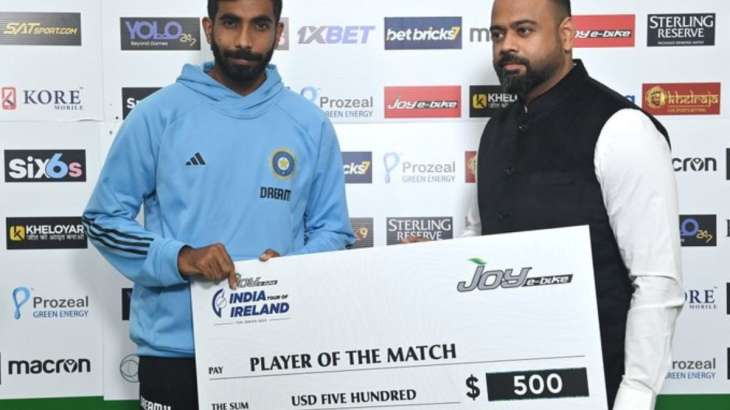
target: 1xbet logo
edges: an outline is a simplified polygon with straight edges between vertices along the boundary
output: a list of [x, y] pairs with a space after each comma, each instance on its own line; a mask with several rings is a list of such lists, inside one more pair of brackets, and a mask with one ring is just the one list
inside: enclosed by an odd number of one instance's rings
[[369, 40], [371, 32], [375, 30], [375, 26], [303, 26], [298, 30], [299, 44], [311, 44], [315, 43], [320, 44], [366, 44]]
[[5, 164], [5, 182], [86, 182], [86, 163], [84, 150], [66, 150], [62, 151], [50, 150], [34, 150], [30, 151], [20, 150], [4, 150]]

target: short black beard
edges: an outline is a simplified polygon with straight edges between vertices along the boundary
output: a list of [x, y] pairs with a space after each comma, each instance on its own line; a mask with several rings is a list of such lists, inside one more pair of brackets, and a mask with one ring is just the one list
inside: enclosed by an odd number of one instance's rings
[[[239, 50], [232, 52], [222, 52], [215, 41], [211, 38], [211, 47], [215, 60], [216, 67], [219, 67], [223, 75], [232, 81], [241, 85], [247, 85], [258, 79], [262, 74], [272, 59], [275, 47], [273, 47], [265, 54], [254, 53], [244, 49]], [[253, 63], [251, 66], [246, 66], [234, 64], [228, 61], [233, 58], [238, 58], [245, 59]]]
[[[550, 62], [537, 69], [533, 68], [529, 60], [512, 53], [506, 53], [494, 65], [495, 70], [499, 78], [503, 93], [514, 94], [524, 100], [530, 91], [554, 76], [559, 68], [559, 63]], [[521, 64], [525, 66], [525, 74], [519, 75], [504, 69], [504, 66], [511, 63]]]

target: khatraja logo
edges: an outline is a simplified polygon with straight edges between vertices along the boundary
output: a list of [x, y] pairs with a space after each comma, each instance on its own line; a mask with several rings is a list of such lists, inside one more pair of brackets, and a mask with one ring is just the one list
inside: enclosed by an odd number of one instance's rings
[[583, 16], [573, 16], [573, 21], [576, 27], [576, 31], [575, 47], [635, 47], [635, 15], [585, 15]]
[[721, 93], [721, 83], [676, 83], [674, 84], [643, 84], [643, 108], [652, 115], [720, 115]]
[[647, 46], [710, 46], [715, 45], [716, 17], [715, 13], [709, 13], [705, 14], [652, 14], [648, 15], [648, 23]]
[[13, 150], [5, 150], [5, 182], [86, 182], [85, 171], [85, 150], [66, 150], [62, 151], [46, 150], [33, 150], [29, 151]]
[[335, 44], [364, 44], [368, 43], [371, 33], [377, 28], [374, 26], [303, 26], [298, 30], [299, 44], [307, 45], [314, 44], [330, 45]]
[[478, 166], [477, 157], [477, 151], [465, 151], [465, 183], [476, 183], [476, 179]]
[[462, 49], [462, 17], [385, 17], [385, 50], [430, 49]]
[[461, 86], [422, 86], [420, 87], [385, 87], [385, 118], [390, 119], [423, 118], [461, 118]]
[[476, 265], [475, 271], [470, 282], [462, 281], [457, 284], [457, 291], [462, 293], [469, 292], [476, 290], [485, 291], [494, 290], [498, 288], [509, 289], [524, 287], [561, 285], [572, 283], [573, 274], [563, 275], [557, 275], [528, 278], [529, 273], [534, 268], [530, 267], [521, 268], [517, 274], [514, 269], [500, 269], [486, 270], [487, 262], [479, 258], [472, 258], [468, 261]]
[[200, 50], [200, 25], [197, 18], [165, 18], [149, 17], [127, 18], [122, 17], [120, 21], [121, 29], [121, 50]]
[[46, 13], [24, 12], [0, 12], [0, 45], [31, 45], [54, 46], [81, 46], [81, 13]]
[[346, 183], [372, 183], [372, 152], [343, 152], [343, 164]]

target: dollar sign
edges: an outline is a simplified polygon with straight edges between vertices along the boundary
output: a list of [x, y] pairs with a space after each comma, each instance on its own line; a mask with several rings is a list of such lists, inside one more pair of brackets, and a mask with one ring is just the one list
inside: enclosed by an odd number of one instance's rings
[[480, 394], [480, 390], [476, 385], [476, 384], [479, 380], [473, 374], [468, 378], [466, 380], [466, 386], [471, 390], [466, 393], [467, 397], [471, 398], [472, 400], [476, 400], [476, 399]]

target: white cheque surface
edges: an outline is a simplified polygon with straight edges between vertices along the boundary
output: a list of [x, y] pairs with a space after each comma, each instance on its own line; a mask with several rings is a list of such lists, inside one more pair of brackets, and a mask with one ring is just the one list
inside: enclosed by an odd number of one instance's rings
[[365, 408], [606, 410], [606, 403], [593, 272], [587, 227], [580, 227], [273, 259], [266, 263], [252, 261], [236, 263], [241, 287], [232, 292], [226, 285], [195, 283], [192, 288], [197, 374], [201, 410], [259, 409], [360, 409]]

